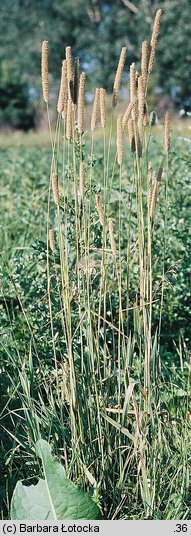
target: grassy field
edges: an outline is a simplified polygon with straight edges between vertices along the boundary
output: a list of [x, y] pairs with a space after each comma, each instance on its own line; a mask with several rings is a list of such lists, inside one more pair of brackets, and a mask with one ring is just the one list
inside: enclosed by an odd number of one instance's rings
[[[143, 381], [138, 349], [135, 340], [130, 363], [131, 384], [134, 388], [134, 401], [127, 392], [126, 413], [123, 417], [124, 429], [136, 435], [133, 411], [138, 407], [141, 430], [141, 444], [134, 453], [131, 439], [117, 428], [120, 421], [119, 404], [123, 407], [125, 395], [122, 391], [120, 404], [115, 388], [115, 373], [111, 371], [107, 386], [101, 389], [100, 407], [108, 419], [103, 433], [107, 434], [103, 448], [107, 456], [104, 462], [104, 470], [100, 449], [96, 443], [96, 430], [91, 430], [93, 438], [83, 437], [80, 453], [72, 447], [68, 421], [67, 396], [64, 390], [62, 363], [64, 347], [59, 318], [59, 300], [55, 290], [52, 305], [52, 312], [57, 340], [56, 345], [59, 386], [55, 384], [55, 364], [53, 356], [49, 308], [46, 297], [47, 290], [46, 257], [46, 221], [51, 151], [43, 140], [20, 141], [1, 148], [0, 170], [1, 176], [1, 291], [0, 298], [1, 320], [1, 483], [0, 489], [2, 517], [8, 515], [10, 500], [16, 481], [23, 478], [27, 483], [35, 482], [40, 470], [33, 448], [40, 429], [42, 436], [52, 442], [56, 453], [64, 462], [71, 477], [86, 489], [91, 489], [93, 481], [98, 493], [104, 516], [111, 518], [153, 519], [190, 518], [190, 490], [189, 475], [191, 459], [190, 442], [189, 398], [190, 394], [190, 349], [189, 345], [190, 323], [190, 261], [191, 245], [189, 220], [191, 187], [190, 182], [191, 166], [190, 143], [181, 137], [178, 141], [173, 140], [170, 154], [165, 268], [163, 272], [163, 255], [158, 256], [164, 245], [165, 184], [161, 184], [155, 227], [154, 254], [155, 303], [153, 318], [153, 333], [157, 328], [160, 316], [161, 288], [164, 287], [164, 296], [160, 344], [160, 353], [155, 355], [154, 373], [152, 377], [152, 418], [149, 425], [143, 411], [144, 404]], [[126, 214], [132, 170], [130, 161], [122, 179], [122, 214]], [[103, 163], [102, 145], [99, 141], [99, 150], [95, 159], [93, 178], [94, 187], [99, 191], [102, 186], [101, 171]], [[129, 298], [130, 308], [137, 302], [137, 287], [138, 277], [135, 262], [130, 266]], [[117, 173], [112, 188], [111, 214], [118, 212]], [[160, 153], [160, 135], [156, 134], [151, 151], [154, 159], [157, 153], [156, 167]], [[94, 211], [93, 222], [98, 251], [100, 246], [100, 227], [98, 219]], [[81, 394], [81, 407], [91, 404], [92, 395], [86, 383], [87, 392]], [[118, 321], [108, 315], [107, 320], [111, 335], [116, 337], [112, 325], [118, 325]], [[115, 313], [115, 284], [110, 281], [110, 296], [113, 300], [113, 317]], [[132, 331], [132, 323], [138, 321], [130, 312], [128, 332]], [[96, 268], [92, 284], [97, 292]], [[124, 232], [122, 250], [127, 247], [126, 237]], [[79, 385], [84, 389], [79, 373]], [[88, 476], [88, 470], [92, 476], [91, 485]], [[56, 260], [51, 259], [51, 270]], [[73, 200], [71, 199], [71, 218]]]

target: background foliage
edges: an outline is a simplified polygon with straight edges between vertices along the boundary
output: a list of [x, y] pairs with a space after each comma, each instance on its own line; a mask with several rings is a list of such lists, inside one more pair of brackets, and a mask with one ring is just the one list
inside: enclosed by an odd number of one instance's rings
[[[191, 54], [190, 0], [184, 0], [180, 3], [176, 0], [161, 1], [141, 0], [87, 0], [15, 0], [13, 5], [12, 0], [7, 0], [1, 5], [0, 32], [3, 37], [0, 44], [0, 63], [6, 62], [9, 78], [7, 84], [12, 84], [12, 77], [17, 74], [28, 89], [34, 100], [40, 100], [40, 57], [41, 41], [45, 39], [49, 40], [51, 52], [50, 57], [50, 71], [52, 75], [52, 81], [57, 85], [60, 75], [60, 67], [66, 45], [72, 45], [74, 56], [78, 56], [81, 61], [81, 66], [89, 72], [89, 87], [92, 88], [96, 84], [103, 86], [109, 91], [112, 87], [112, 83], [120, 51], [122, 46], [127, 46], [128, 52], [126, 69], [132, 61], [137, 61], [142, 40], [149, 38], [154, 14], [159, 7], [163, 9], [163, 17], [161, 27], [159, 45], [157, 75], [155, 79], [155, 85], [159, 84], [163, 90], [169, 94], [175, 89], [181, 106], [191, 95], [191, 80], [189, 74], [189, 69]], [[19, 122], [14, 120], [16, 104], [12, 104], [14, 110], [8, 115], [13, 126], [20, 127]], [[32, 121], [25, 120], [26, 128], [33, 127]], [[28, 116], [29, 112], [23, 105], [23, 113]], [[6, 122], [6, 118], [1, 117], [1, 123]], [[2, 97], [0, 93], [0, 107], [2, 107]], [[10, 96], [11, 102], [14, 97]]]

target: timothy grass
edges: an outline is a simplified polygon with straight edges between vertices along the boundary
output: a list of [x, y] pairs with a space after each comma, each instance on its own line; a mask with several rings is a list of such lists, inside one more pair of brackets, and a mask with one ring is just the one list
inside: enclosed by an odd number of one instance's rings
[[[102, 99], [102, 117], [98, 116], [98, 96], [104, 97], [103, 88], [95, 93], [92, 117], [86, 132], [86, 112], [84, 100], [85, 74], [81, 74], [77, 109], [74, 102], [71, 51], [67, 46], [66, 59], [69, 63], [67, 95], [70, 113], [63, 113], [60, 93], [57, 124], [50, 127], [50, 149], [24, 148], [4, 149], [4, 158], [9, 165], [3, 170], [4, 192], [8, 210], [3, 219], [2, 291], [1, 298], [2, 320], [2, 385], [3, 395], [1, 412], [3, 472], [7, 482], [2, 482], [2, 517], [8, 516], [12, 488], [19, 478], [33, 483], [41, 471], [34, 454], [34, 443], [41, 436], [50, 441], [64, 464], [68, 475], [85, 489], [93, 491], [95, 500], [100, 504], [104, 518], [113, 519], [188, 519], [190, 515], [190, 441], [189, 397], [190, 393], [190, 360], [187, 316], [190, 311], [188, 291], [190, 238], [187, 228], [190, 186], [190, 166], [189, 147], [173, 139], [169, 145], [169, 116], [161, 128], [149, 125], [149, 113], [145, 104], [148, 83], [145, 68], [145, 53], [150, 48], [143, 45], [142, 77], [137, 78], [135, 66], [130, 67], [131, 98], [133, 105], [129, 118], [132, 129], [130, 145], [127, 126], [123, 129], [125, 108], [118, 113], [117, 102], [120, 76], [125, 53], [124, 48], [115, 76], [112, 113], [105, 112]], [[158, 14], [151, 42], [150, 72], [155, 58], [159, 18]], [[45, 82], [44, 93], [48, 111], [48, 82], [47, 63], [42, 62]]]

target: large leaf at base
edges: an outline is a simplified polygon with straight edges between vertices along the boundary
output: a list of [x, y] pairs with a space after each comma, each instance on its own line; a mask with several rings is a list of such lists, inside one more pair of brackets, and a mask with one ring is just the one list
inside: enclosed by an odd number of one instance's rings
[[37, 485], [32, 485], [28, 487], [23, 485], [21, 481], [18, 482], [14, 491], [11, 506], [11, 519], [27, 520], [36, 520], [55, 519], [59, 520], [66, 519], [70, 520], [75, 519], [100, 519], [101, 515], [100, 511], [89, 495], [85, 493], [74, 485], [70, 480], [66, 478], [64, 469], [60, 463], [54, 460], [51, 454], [51, 449], [48, 443], [43, 440], [39, 440], [36, 445], [36, 450], [38, 455], [42, 461], [44, 476], [44, 480], [40, 479]]

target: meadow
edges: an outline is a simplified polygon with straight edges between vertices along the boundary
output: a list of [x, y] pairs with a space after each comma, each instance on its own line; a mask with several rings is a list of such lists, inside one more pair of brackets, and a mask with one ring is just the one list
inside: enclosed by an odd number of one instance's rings
[[[131, 67], [130, 88], [138, 92], [138, 103], [132, 95], [125, 125], [123, 113], [117, 114], [118, 82], [114, 82], [113, 111], [107, 120], [104, 102], [96, 92], [91, 120], [90, 133], [84, 128], [83, 89], [83, 76], [80, 80], [77, 122], [75, 97], [69, 98], [66, 115], [58, 100], [58, 119], [48, 145], [47, 134], [2, 140], [0, 164], [1, 185], [0, 204], [1, 226], [0, 242], [1, 250], [0, 299], [1, 321], [1, 380], [0, 422], [1, 430], [1, 466], [0, 489], [2, 520], [10, 515], [10, 502], [17, 481], [21, 480], [28, 485], [36, 483], [43, 472], [34, 448], [39, 438], [46, 439], [65, 468], [67, 476], [76, 484], [92, 494], [105, 519], [190, 519], [191, 509], [190, 467], [191, 463], [190, 436], [190, 276], [191, 235], [189, 223], [191, 186], [190, 182], [191, 170], [189, 123], [170, 125], [168, 113], [156, 123], [154, 114], [145, 110], [144, 63], [138, 84], [131, 84], [135, 67]], [[48, 103], [48, 83], [45, 71], [44, 98]], [[98, 100], [102, 103], [100, 118], [98, 112]]]

